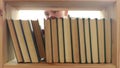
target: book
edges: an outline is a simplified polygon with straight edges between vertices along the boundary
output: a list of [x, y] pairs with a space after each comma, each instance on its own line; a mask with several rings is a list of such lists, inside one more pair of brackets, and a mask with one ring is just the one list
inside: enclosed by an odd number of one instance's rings
[[41, 32], [41, 28], [38, 21], [34, 20], [34, 22], [32, 19], [31, 24], [32, 22], [33, 33], [35, 37], [36, 43], [38, 48], [38, 52], [40, 56], [39, 58], [41, 58], [45, 59], [46, 55], [45, 57], [45, 50], [44, 45], [43, 34]]
[[59, 19], [58, 17], [58, 27], [57, 25], [58, 29], [58, 37], [59, 43], [58, 41], [59, 45], [58, 44], [59, 48], [59, 57], [60, 55], [59, 59], [60, 63], [64, 63], [65, 61], [65, 48], [64, 35], [64, 31], [63, 22], [64, 24], [63, 19]]
[[112, 53], [111, 48], [112, 50], [111, 45], [112, 45], [111, 42], [111, 20], [109, 19], [103, 19], [104, 25], [105, 29], [104, 27], [105, 31], [105, 46], [106, 44], [105, 48], [106, 52], [105, 50], [106, 54], [105, 52], [106, 56], [105, 59], [106, 57], [106, 63], [111, 63], [111, 57], [112, 59], [111, 55], [111, 51]]
[[99, 19], [101, 20], [97, 20], [97, 24], [98, 34], [98, 40], [99, 50], [99, 54], [100, 60], [99, 58], [100, 62], [100, 63], [104, 63], [105, 61], [105, 52], [104, 54], [105, 50], [104, 45], [105, 47], [104, 42], [105, 44], [104, 40], [105, 42], [104, 37], [105, 37], [104, 32], [104, 24], [103, 19]]
[[86, 52], [86, 57], [87, 63], [92, 63], [92, 52], [91, 54], [92, 50], [91, 47], [91, 43], [89, 42], [91, 42], [90, 29], [90, 18], [86, 18], [85, 20], [84, 18], [85, 28], [85, 40]]
[[[49, 19], [45, 21], [45, 33], [46, 49], [47, 49], [46, 56], [47, 62], [51, 63], [52, 62], [59, 62], [64, 63], [68, 62], [81, 63], [110, 63], [111, 61], [111, 49], [112, 45], [110, 41], [111, 41], [111, 26], [110, 21], [106, 20], [90, 19], [91, 18], [86, 19], [82, 18], [83, 19], [78, 18], [72, 19], [74, 18], [63, 18], [61, 19]], [[106, 23], [107, 22], [109, 23]], [[57, 52], [54, 52], [55, 51]]]
[[26, 41], [23, 30], [22, 25], [21, 27], [22, 23], [18, 20], [15, 20], [13, 21], [16, 33], [18, 40], [21, 50], [24, 61], [25, 62], [31, 62], [31, 60], [28, 49]]
[[97, 37], [98, 39], [97, 33], [96, 24], [96, 20], [95, 19], [91, 19], [90, 22], [90, 27], [91, 39], [92, 51], [92, 57], [93, 61], [92, 59], [93, 63], [98, 63], [98, 46]]
[[12, 20], [8, 19], [10, 20], [7, 19], [6, 21], [8, 25], [9, 30], [13, 44], [15, 54], [17, 61], [17, 62], [21, 63], [19, 62], [24, 62], [21, 51], [20, 47], [17, 36], [16, 35], [15, 28], [13, 24]]
[[86, 45], [85, 40], [86, 40], [85, 37], [85, 27], [86, 29], [85, 25], [86, 26], [84, 22], [83, 23], [83, 19], [78, 19], [79, 31], [79, 37], [80, 41], [79, 39], [80, 49], [80, 62], [82, 63], [86, 63], [86, 59], [85, 50], [85, 43]]
[[39, 62], [40, 60], [39, 59], [39, 55], [37, 49], [37, 48], [33, 39], [32, 33], [29, 21], [27, 20], [23, 20], [21, 21], [23, 29], [23, 30], [26, 40], [27, 45], [30, 55], [32, 62]]
[[65, 62], [72, 62], [72, 47], [70, 46], [72, 46], [71, 42], [71, 38], [70, 25], [70, 20], [68, 19], [64, 19], [64, 24], [63, 22], [64, 26], [64, 34], [65, 48]]
[[58, 40], [57, 31], [58, 33], [57, 26], [57, 19], [50, 19], [51, 29], [52, 36], [51, 34], [52, 38], [52, 42], [53, 52], [52, 50], [53, 54], [53, 62], [58, 62], [59, 58], [58, 57], [59, 53], [58, 55]]
[[79, 47], [78, 36], [78, 30], [77, 23], [77, 19], [72, 18], [69, 20], [71, 20], [70, 24], [71, 22], [71, 28], [72, 38], [72, 42], [73, 56], [73, 62], [75, 63], [79, 63], [79, 58], [80, 60], [79, 56], [80, 57], [79, 53], [80, 55], [79, 51]]
[[51, 25], [50, 20], [46, 20], [44, 21], [45, 27], [44, 25], [45, 29], [45, 48], [46, 52], [45, 50], [46, 54], [46, 62], [48, 63], [52, 63], [53, 62], [52, 49], [52, 45], [51, 41], [52, 43], [51, 38]]

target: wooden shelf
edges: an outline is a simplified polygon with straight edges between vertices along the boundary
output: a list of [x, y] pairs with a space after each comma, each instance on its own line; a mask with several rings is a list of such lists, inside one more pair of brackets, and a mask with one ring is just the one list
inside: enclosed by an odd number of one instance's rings
[[[0, 39], [0, 46], [1, 50], [0, 55], [0, 68], [118, 68], [120, 67], [119, 64], [120, 64], [119, 61], [120, 61], [119, 54], [120, 36], [119, 38], [120, 32], [120, 24], [119, 26], [120, 18], [120, 10], [119, 8], [120, 4], [120, 0], [0, 0], [0, 10], [4, 11], [0, 17], [0, 26], [4, 26], [2, 27], [0, 27], [0, 37], [3, 37], [1, 38]], [[8, 49], [7, 32], [7, 28], [5, 23], [3, 22], [4, 20], [5, 15], [9, 14], [8, 15], [8, 17], [12, 17], [12, 15], [17, 16], [17, 11], [24, 9], [26, 10], [30, 9], [31, 10], [38, 9], [36, 10], [47, 9], [52, 9], [50, 8], [55, 9], [63, 9], [80, 10], [86, 9], [84, 10], [100, 10], [104, 12], [102, 13], [106, 15], [106, 17], [108, 17], [113, 18], [115, 22], [114, 25], [115, 28], [112, 30], [114, 30], [112, 35], [114, 35], [113, 39], [112, 37], [113, 45], [112, 60], [112, 64], [80, 64], [64, 63], [66, 64], [58, 63], [49, 64], [47, 63], [25, 63], [27, 64], [19, 63], [19, 64], [15, 61], [6, 62], [9, 60], [11, 60], [10, 56], [14, 56], [12, 54], [8, 52], [9, 47]]]
[[19, 9], [27, 9], [25, 10], [30, 9], [49, 9], [53, 8], [62, 9], [60, 8], [67, 9], [74, 9], [72, 10], [79, 9], [88, 9], [86, 10], [90, 9], [93, 9], [100, 10], [107, 6], [113, 5], [115, 2], [115, 0], [74, 0], [76, 1], [70, 0], [48, 0], [50, 1], [44, 0], [34, 0], [36, 1], [32, 0], [5, 0], [5, 3], [10, 5]]
[[[35, 1], [33, 2], [38, 1], [48, 1], [46, 2], [55, 1], [60, 1], [58, 2], [63, 1], [74, 1], [72, 0], [3, 0], [6, 1], [13, 1], [11, 2], [15, 1], [18, 2], [31, 1]], [[83, 2], [91, 1], [104, 2], [113, 2], [117, 0], [73, 0], [76, 1], [85, 1]]]
[[107, 64], [15, 64], [17, 65], [13, 64], [15, 65], [4, 65], [4, 68], [116, 68], [115, 65]]
[[111, 64], [79, 64], [65, 63], [66, 64], [58, 63], [50, 63], [52, 64], [48, 63], [50, 64], [46, 63], [35, 63], [31, 64], [33, 63], [28, 63], [24, 64], [20, 63], [19, 64], [15, 61], [11, 61], [9, 62], [5, 64], [4, 63], [4, 68], [116, 68], [115, 65]]

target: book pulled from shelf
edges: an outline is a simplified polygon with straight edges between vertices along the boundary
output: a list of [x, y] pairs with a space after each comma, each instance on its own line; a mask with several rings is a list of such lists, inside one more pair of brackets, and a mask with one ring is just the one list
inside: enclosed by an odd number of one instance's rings
[[44, 37], [42, 36], [44, 36], [41, 30], [42, 30], [40, 24], [39, 26], [39, 22], [37, 21], [31, 20], [33, 31], [34, 36], [35, 38], [36, 44], [38, 48], [38, 52], [41, 59], [43, 59], [41, 58], [45, 59], [45, 52], [44, 43], [45, 45], [44, 41]]
[[41, 61], [41, 58], [45, 58], [44, 42], [42, 36], [40, 26], [38, 22], [39, 21], [35, 21], [21, 20], [7, 20], [7, 23], [9, 28], [9, 32], [10, 32], [13, 44], [15, 53], [16, 55], [17, 61], [19, 62], [30, 63], [28, 62], [36, 63]]
[[62, 63], [89, 63], [87, 64], [94, 63], [109, 63], [113, 62], [111, 61], [112, 55], [111, 57], [112, 51], [112, 44], [111, 39], [112, 41], [112, 34], [111, 36], [112, 29], [111, 25], [112, 23], [111, 19], [93, 19], [87, 18], [89, 19], [81, 18], [58, 18], [54, 19], [49, 19], [45, 20], [44, 25], [45, 23], [45, 42], [46, 58], [46, 62], [51, 63], [57, 63], [55, 62]]

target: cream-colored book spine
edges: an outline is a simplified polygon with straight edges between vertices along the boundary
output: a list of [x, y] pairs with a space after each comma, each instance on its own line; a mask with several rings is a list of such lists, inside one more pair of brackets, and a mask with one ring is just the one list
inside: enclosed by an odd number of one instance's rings
[[52, 41], [53, 53], [53, 62], [58, 62], [58, 44], [57, 31], [57, 21], [56, 20], [58, 19], [51, 19], [51, 24], [52, 30], [51, 28], [52, 32]]
[[73, 60], [74, 63], [79, 63], [79, 50], [78, 37], [78, 32], [77, 23], [77, 19], [72, 18], [74, 19], [72, 19], [71, 17], [71, 24], [72, 28], [71, 26], [72, 30], [71, 29], [72, 33], [72, 41], [73, 53], [73, 58], [74, 62]]
[[91, 39], [92, 49], [92, 53], [93, 63], [98, 63], [98, 49], [97, 36], [96, 23], [95, 19], [91, 19], [90, 22], [91, 35]]
[[59, 53], [60, 59], [60, 63], [64, 63], [65, 57], [65, 48], [63, 35], [64, 31], [63, 33], [64, 29], [63, 31], [63, 22], [64, 24], [63, 19], [58, 19], [58, 33], [59, 45]]
[[85, 37], [84, 39], [85, 35], [84, 31], [85, 33], [84, 27], [85, 27], [82, 19], [77, 20], [80, 22], [78, 22], [79, 26], [79, 35], [80, 41], [79, 39], [80, 49], [79, 47], [80, 51], [80, 59], [81, 57], [80, 62], [82, 63], [86, 63], [85, 54]]
[[22, 53], [24, 61], [25, 62], [31, 62], [31, 61], [28, 50], [26, 41], [25, 40], [24, 34], [21, 26], [21, 22], [18, 20], [14, 20], [14, 24], [16, 32], [20, 46]]
[[23, 59], [20, 47], [17, 36], [15, 30], [12, 20], [7, 20], [7, 25], [8, 23], [9, 30], [13, 43], [13, 44], [15, 51], [16, 57], [18, 62], [24, 62]]
[[110, 19], [105, 19], [105, 23], [104, 21], [105, 27], [105, 37], [106, 47], [105, 51], [106, 49], [106, 63], [110, 63], [111, 61], [111, 44], [112, 46], [111, 41], [111, 24]]
[[72, 46], [71, 41], [71, 36], [70, 32], [71, 34], [70, 29], [70, 23], [69, 19], [64, 19], [64, 33], [65, 45], [65, 57], [66, 61], [64, 62], [72, 62], [72, 53], [71, 44]]
[[45, 44], [46, 56], [46, 62], [50, 63], [54, 62], [52, 60], [52, 51], [51, 38], [51, 29], [50, 20], [45, 20], [44, 25], [45, 23]]
[[90, 37], [90, 31], [89, 27], [90, 29], [89, 23], [90, 25], [90, 19], [85, 19], [85, 38], [86, 42], [85, 40], [86, 44], [86, 58], [87, 56], [86, 60], [87, 58], [87, 63], [91, 63], [91, 59], [92, 61], [91, 57], [92, 53], [91, 55], [91, 50]]
[[27, 20], [22, 20], [22, 25], [25, 36], [28, 48], [32, 62], [39, 62], [39, 58], [37, 52], [35, 43], [33, 39], [32, 33], [29, 21]]
[[105, 61], [105, 55], [104, 54], [105, 50], [104, 45], [105, 47], [104, 42], [105, 44], [104, 39], [104, 26], [103, 19], [99, 19], [101, 20], [98, 20], [97, 24], [98, 28], [98, 37], [99, 49], [99, 54], [100, 60], [99, 58], [100, 62], [100, 63], [104, 63]]

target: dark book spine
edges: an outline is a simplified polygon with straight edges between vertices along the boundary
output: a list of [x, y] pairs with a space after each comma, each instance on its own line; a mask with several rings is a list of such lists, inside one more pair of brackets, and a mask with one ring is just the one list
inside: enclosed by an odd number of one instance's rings
[[104, 33], [104, 52], [105, 64], [106, 62], [106, 32], [105, 25], [106, 27], [105, 23], [105, 19], [103, 19], [103, 23]]
[[92, 51], [92, 45], [91, 41], [92, 43], [91, 38], [91, 31], [90, 22], [90, 18], [88, 18], [88, 22], [89, 26], [87, 27], [89, 27], [89, 31], [90, 43], [90, 47], [91, 59], [91, 63], [93, 63], [93, 57], [92, 54], [93, 56]]
[[58, 28], [59, 24], [58, 26], [58, 18], [56, 18], [56, 26], [57, 32], [56, 30], [57, 34], [57, 41], [58, 53], [58, 63], [60, 63], [60, 56], [59, 43], [59, 39]]
[[81, 57], [80, 44], [80, 31], [79, 33], [80, 29], [79, 31], [80, 26], [79, 28], [79, 23], [83, 23], [81, 22], [79, 22], [79, 18], [76, 18], [77, 22], [77, 26], [78, 36], [78, 44], [79, 56], [79, 63], [81, 63]]
[[72, 59], [72, 63], [74, 63], [74, 59], [73, 56], [74, 58], [73, 51], [73, 43], [72, 39], [73, 41], [72, 34], [72, 23], [71, 18], [69, 18], [70, 28], [70, 37], [71, 41], [70, 39], [71, 45], [71, 51]]
[[110, 28], [111, 32], [110, 30], [111, 34], [111, 46], [110, 44], [111, 48], [111, 54], [110, 63], [112, 63], [112, 45], [113, 47], [112, 42], [112, 19], [110, 19]]
[[[85, 33], [85, 18], [82, 19], [83, 24], [84, 36], [84, 41], [86, 41], [86, 40]], [[86, 42], [85, 43], [84, 47], [85, 49], [85, 63], [87, 63], [87, 55], [86, 46]]]
[[97, 18], [95, 19], [96, 23], [96, 28], [97, 40], [97, 44], [98, 56], [98, 63], [100, 63], [100, 59], [99, 48], [100, 45], [99, 44], [98, 31], [98, 25], [99, 27], [98, 23], [98, 19]]
[[50, 29], [51, 41], [51, 48], [52, 52], [51, 50], [52, 54], [51, 52], [52, 56], [52, 64], [54, 62], [53, 59], [54, 59], [53, 56], [53, 44], [52, 33], [52, 19], [48, 19], [50, 20]]
[[65, 50], [65, 41], [64, 30], [64, 19], [62, 17], [62, 25], [63, 37], [63, 44], [64, 48], [63, 46], [64, 50], [64, 63], [66, 63], [66, 59], [65, 55], [66, 57]]

